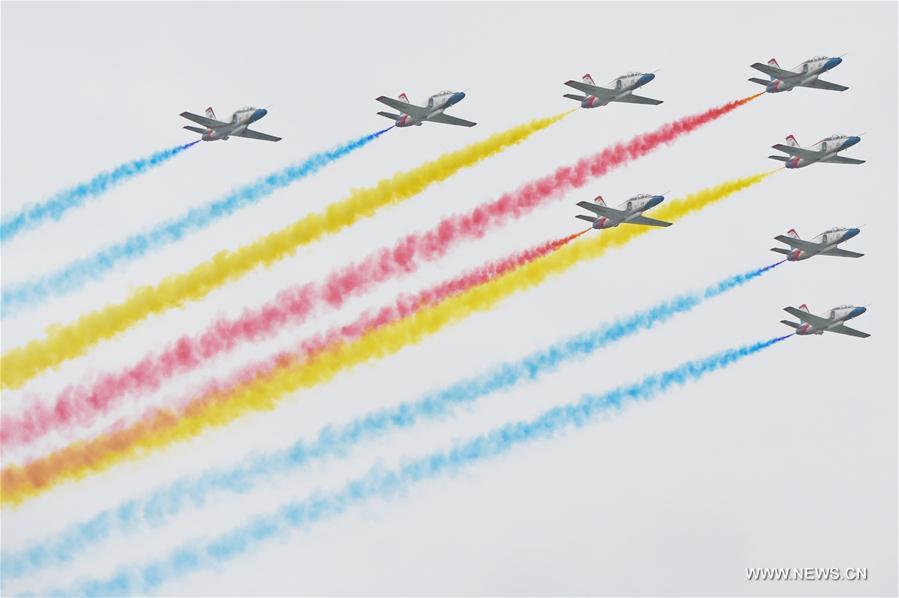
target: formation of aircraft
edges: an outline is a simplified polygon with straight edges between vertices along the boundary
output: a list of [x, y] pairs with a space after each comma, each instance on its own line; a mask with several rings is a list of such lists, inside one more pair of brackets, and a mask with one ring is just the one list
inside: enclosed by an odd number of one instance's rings
[[605, 87], [596, 86], [589, 72], [584, 75], [581, 82], [570, 80], [564, 84], [587, 95], [566, 94], [562, 97], [579, 101], [582, 108], [593, 108], [605, 106], [612, 102], [658, 105], [663, 101], [633, 94], [633, 91], [647, 84], [655, 78], [655, 74], [651, 73], [630, 72], [614, 79]]
[[445, 110], [462, 101], [467, 95], [463, 92], [444, 91], [430, 96], [425, 106], [418, 106], [411, 103], [405, 93], [400, 94], [399, 99], [395, 99], [380, 95], [376, 100], [400, 112], [400, 114], [385, 112], [378, 112], [377, 114], [394, 120], [397, 127], [419, 126], [424, 122], [431, 122], [468, 127], [476, 126], [476, 123], [445, 114]]
[[773, 93], [790, 91], [797, 87], [815, 88], [836, 91], [846, 91], [848, 87], [819, 79], [820, 75], [834, 68], [843, 62], [841, 57], [834, 57], [818, 56], [805, 61], [790, 70], [781, 69], [774, 58], [770, 59], [767, 64], [753, 63], [750, 67], [769, 75], [770, 79], [750, 78], [749, 81], [766, 86], [766, 92]]
[[789, 169], [801, 168], [816, 163], [850, 164], [854, 165], [863, 164], [865, 160], [854, 159], [838, 155], [838, 152], [845, 150], [860, 142], [861, 136], [849, 136], [836, 134], [821, 140], [809, 148], [802, 148], [798, 143], [794, 135], [789, 135], [786, 139], [786, 144], [775, 144], [771, 148], [787, 153], [789, 156], [774, 155], [768, 157], [785, 163], [785, 167]]
[[671, 223], [647, 217], [643, 215], [645, 211], [660, 204], [664, 200], [664, 196], [658, 195], [639, 194], [622, 203], [616, 208], [607, 207], [601, 195], [596, 197], [594, 202], [581, 201], [576, 205], [596, 213], [595, 217], [582, 214], [577, 215], [576, 218], [590, 222], [593, 228], [598, 230], [616, 227], [622, 224], [630, 224], [663, 227], [671, 226]]
[[771, 251], [785, 255], [789, 261], [801, 261], [819, 255], [856, 258], [864, 256], [864, 254], [854, 252], [838, 248], [838, 244], [848, 240], [859, 234], [860, 228], [833, 228], [820, 234], [810, 241], [802, 240], [794, 229], [790, 229], [786, 235], [778, 235], [775, 239], [789, 245], [790, 249], [780, 247], [771, 249]]
[[185, 129], [202, 134], [202, 141], [228, 140], [232, 136], [277, 142], [281, 140], [281, 138], [250, 130], [248, 126], [262, 118], [269, 112], [264, 108], [247, 107], [239, 109], [233, 113], [229, 122], [218, 121], [212, 108], [208, 106], [205, 117], [188, 112], [183, 112], [179, 115], [205, 127], [184, 126]]
[[824, 316], [812, 315], [804, 303], [799, 308], [787, 307], [783, 310], [800, 319], [799, 323], [783, 319], [781, 323], [794, 328], [797, 335], [820, 335], [827, 331], [866, 339], [870, 334], [848, 327], [844, 323], [849, 320], [858, 317], [867, 311], [866, 307], [846, 305], [836, 307], [831, 309]]

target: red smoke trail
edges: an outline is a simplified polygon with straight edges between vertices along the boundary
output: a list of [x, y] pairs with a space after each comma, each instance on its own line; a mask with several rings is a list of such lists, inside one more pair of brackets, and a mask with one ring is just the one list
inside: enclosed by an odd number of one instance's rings
[[321, 306], [338, 307], [349, 297], [363, 293], [373, 286], [390, 278], [415, 271], [421, 262], [435, 260], [444, 255], [457, 243], [482, 237], [490, 230], [530, 212], [545, 203], [661, 146], [721, 117], [764, 93], [759, 93], [661, 126], [656, 130], [615, 145], [525, 185], [465, 214], [447, 217], [430, 231], [408, 235], [391, 248], [381, 249], [362, 261], [333, 274], [322, 284], [306, 284], [283, 291], [272, 301], [256, 309], [248, 309], [236, 319], [221, 319], [197, 337], [184, 336], [159, 354], [152, 353], [121, 372], [101, 375], [90, 387], [67, 387], [57, 398], [51, 408], [37, 402], [18, 418], [3, 418], [0, 428], [0, 444], [4, 447], [28, 443], [54, 429], [72, 425], [87, 425], [129, 393], [153, 391], [171, 377], [188, 371], [221, 354], [228, 352], [239, 343], [268, 337], [286, 324], [300, 324]]

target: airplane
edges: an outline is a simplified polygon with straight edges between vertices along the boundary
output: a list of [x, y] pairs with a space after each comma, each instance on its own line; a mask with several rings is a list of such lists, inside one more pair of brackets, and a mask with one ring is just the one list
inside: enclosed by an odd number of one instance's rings
[[563, 97], [579, 101], [582, 108], [593, 108], [605, 106], [612, 102], [658, 105], [664, 102], [663, 101], [636, 95], [631, 92], [655, 79], [655, 74], [649, 73], [630, 72], [611, 81], [608, 88], [596, 86], [590, 74], [585, 74], [582, 78], [582, 82], [570, 80], [564, 84], [582, 92], [587, 95], [565, 94]]
[[664, 196], [658, 195], [639, 194], [619, 205], [617, 209], [607, 207], [601, 195], [596, 197], [593, 203], [585, 201], [578, 202], [577, 205], [596, 213], [596, 217], [580, 214], [575, 217], [592, 223], [592, 228], [598, 230], [616, 227], [621, 224], [633, 224], [650, 226], [669, 227], [672, 223], [654, 219], [643, 216], [643, 212], [658, 205], [664, 200]]
[[819, 255], [857, 258], [865, 255], [863, 254], [837, 248], [838, 244], [853, 238], [861, 231], [857, 228], [833, 228], [808, 241], [802, 240], [794, 229], [790, 229], [786, 235], [780, 235], [774, 238], [788, 245], [792, 248], [772, 248], [771, 251], [786, 255], [788, 261], [801, 261]]
[[229, 122], [218, 121], [212, 108], [208, 106], [205, 117], [187, 112], [183, 112], [179, 115], [204, 127], [185, 126], [182, 128], [201, 134], [203, 141], [228, 140], [230, 136], [242, 137], [275, 142], [280, 141], [281, 138], [250, 130], [248, 126], [267, 115], [267, 109], [250, 107], [242, 108], [233, 113]]
[[868, 338], [870, 334], [845, 326], [844, 322], [859, 316], [867, 311], [865, 307], [846, 305], [836, 307], [831, 309], [828, 315], [818, 316], [809, 313], [807, 306], [804, 304], [797, 308], [787, 306], [784, 310], [800, 319], [801, 323], [784, 320], [780, 322], [795, 329], [797, 335], [820, 335], [826, 332], [833, 332], [863, 338]]
[[839, 156], [838, 153], [856, 144], [861, 140], [860, 136], [849, 136], [836, 134], [821, 140], [809, 148], [800, 147], [794, 135], [789, 135], [786, 139], [787, 144], [774, 144], [772, 148], [789, 154], [789, 156], [771, 155], [770, 159], [785, 162], [785, 167], [789, 169], [801, 168], [818, 162], [825, 163], [850, 164], [855, 165], [862, 164], [866, 161]]
[[766, 86], [766, 92], [773, 93], [790, 91], [797, 87], [815, 88], [836, 91], [846, 91], [848, 87], [818, 79], [820, 75], [838, 66], [842, 61], [842, 57], [834, 57], [818, 56], [805, 61], [791, 70], [781, 69], [773, 57], [767, 64], [755, 63], [750, 66], [770, 76], [770, 81], [758, 78], [748, 78], [749, 81]]
[[464, 92], [445, 91], [432, 95], [425, 106], [418, 106], [410, 103], [406, 93], [399, 94], [399, 100], [380, 95], [376, 100], [397, 110], [402, 114], [395, 114], [387, 112], [378, 112], [377, 114], [394, 120], [397, 127], [421, 126], [423, 122], [430, 122], [469, 127], [474, 127], [476, 123], [445, 114], [445, 110], [458, 103], [467, 96]]

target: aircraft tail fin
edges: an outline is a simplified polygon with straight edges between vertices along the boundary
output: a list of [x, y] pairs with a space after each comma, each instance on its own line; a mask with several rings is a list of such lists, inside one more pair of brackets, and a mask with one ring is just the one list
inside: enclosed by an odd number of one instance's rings
[[800, 237], [795, 229], [791, 228], [788, 232], [787, 230], [787, 235], [795, 239], [800, 239]]
[[404, 92], [403, 92], [399, 94], [398, 99], [403, 102], [409, 104], [411, 103], [406, 93]]
[[582, 78], [583, 83], [593, 86], [595, 86], [594, 80], [593, 80], [591, 75], [589, 73], [585, 73]]
[[799, 144], [796, 138], [793, 134], [791, 134], [786, 137], [786, 144], [790, 146], [791, 147], [799, 147]]
[[594, 200], [594, 202], [598, 205], [602, 206], [606, 206], [606, 204], [602, 196], [598, 195]]
[[206, 117], [212, 119], [216, 120], [216, 116], [212, 107], [207, 107], [206, 111], [205, 112]]
[[[779, 69], [780, 68], [778, 63], [776, 59], [772, 57], [768, 62], [767, 64], [774, 67]], [[774, 75], [770, 75], [771, 80], [775, 79]]]
[[801, 304], [803, 305], [800, 305], [798, 309], [799, 309], [806, 312], [806, 313], [810, 313], [808, 308], [806, 304]]

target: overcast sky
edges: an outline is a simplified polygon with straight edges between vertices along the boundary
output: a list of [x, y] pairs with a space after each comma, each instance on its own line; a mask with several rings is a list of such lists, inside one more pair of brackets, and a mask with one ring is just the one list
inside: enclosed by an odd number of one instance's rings
[[[221, 118], [243, 105], [271, 106], [255, 129], [285, 138], [279, 144], [240, 139], [202, 144], [50, 225], [3, 244], [3, 286], [45, 273], [307, 155], [387, 125], [375, 96], [405, 93], [418, 104], [440, 89], [470, 90], [450, 113], [479, 123], [474, 129], [434, 125], [395, 130], [326, 170], [68, 296], [2, 321], [4, 352], [43, 335], [43, 330], [201, 262], [223, 248], [235, 248], [394, 172], [527, 120], [572, 107], [562, 82], [589, 72], [600, 85], [629, 70], [659, 71], [641, 94], [665, 100], [660, 106], [621, 105], [585, 110], [417, 196], [182, 308], [155, 317], [2, 398], [7, 414], [98, 372], [113, 371], [181, 333], [201, 330], [215, 317], [261, 304], [289, 285], [320, 279], [333, 269], [449, 214], [460, 213], [583, 156], [666, 122], [758, 91], [749, 64], [775, 57], [785, 69], [817, 54], [848, 55], [825, 79], [850, 86], [845, 93], [803, 89], [767, 96], [447, 257], [265, 343], [246, 347], [115, 412], [125, 420], [308, 335], [498, 256], [579, 230], [574, 203], [602, 194], [612, 206], [642, 191], [677, 197], [726, 180], [773, 168], [770, 147], [792, 132], [804, 146], [836, 132], [864, 136], [846, 155], [868, 160], [863, 166], [821, 165], [777, 174], [757, 186], [510, 299], [390, 358], [342, 374], [328, 384], [290, 396], [272, 413], [257, 415], [140, 461], [56, 490], [3, 516], [3, 551], [11, 550], [183, 474], [236, 462], [251, 450], [274, 449], [376, 407], [395, 404], [677, 294], [776, 260], [773, 237], [795, 227], [805, 239], [834, 226], [865, 226], [845, 248], [866, 254], [859, 260], [822, 257], [784, 265], [757, 281], [540, 380], [489, 398], [445, 421], [418, 426], [240, 497], [226, 496], [201, 511], [187, 509], [175, 525], [107, 543], [64, 566], [8, 583], [3, 593], [45, 590], [164, 555], [181, 542], [215, 535], [315, 489], [335, 487], [378, 462], [388, 466], [493, 427], [728, 347], [782, 334], [783, 306], [805, 303], [815, 313], [843, 303], [871, 306], [853, 325], [873, 335], [866, 340], [831, 334], [797, 338], [613, 418], [511, 454], [265, 545], [228, 565], [162, 587], [170, 594], [469, 594], [882, 595], [896, 592], [897, 418], [897, 86], [896, 3], [580, 3], [574, 4], [2, 3], [2, 210], [5, 215], [125, 161], [193, 139], [178, 114], [213, 107]], [[869, 568], [867, 583], [747, 583], [746, 566]], [[29, 457], [13, 450], [3, 455], [4, 466]], [[54, 436], [39, 447], [41, 453], [67, 442]]]

